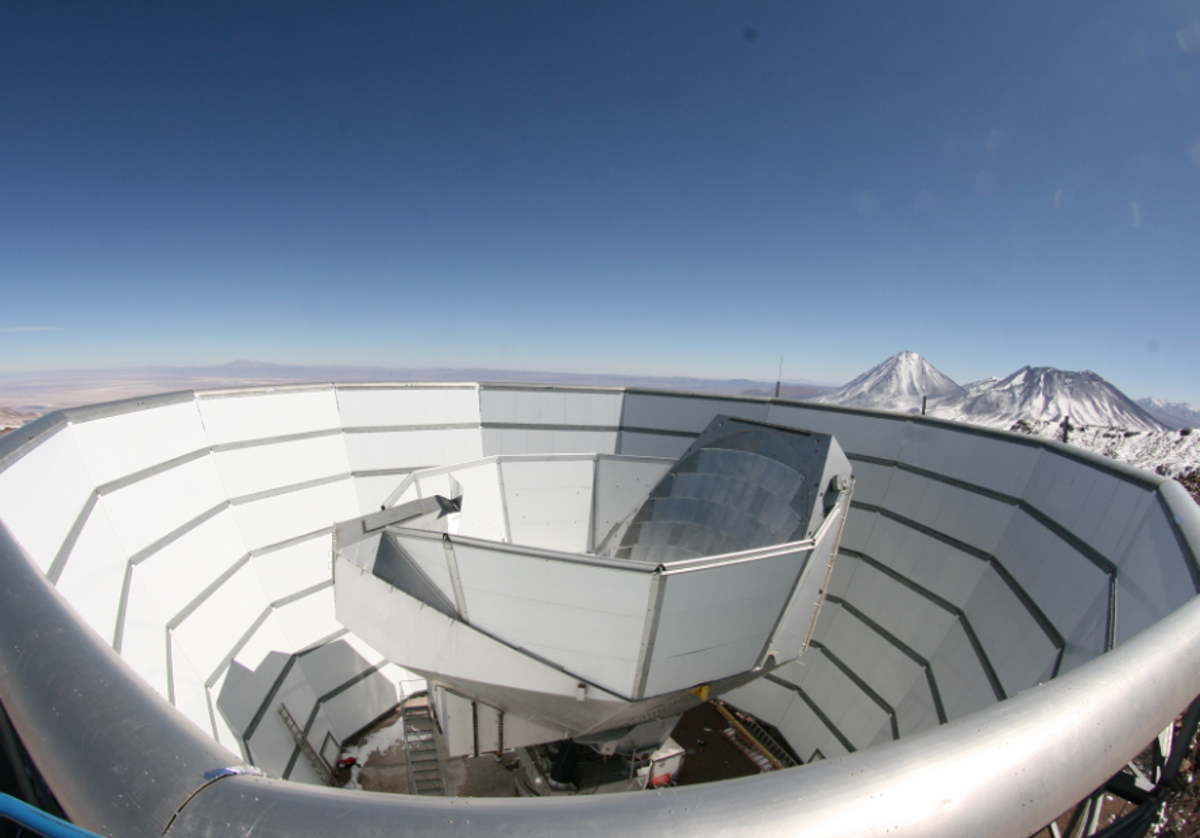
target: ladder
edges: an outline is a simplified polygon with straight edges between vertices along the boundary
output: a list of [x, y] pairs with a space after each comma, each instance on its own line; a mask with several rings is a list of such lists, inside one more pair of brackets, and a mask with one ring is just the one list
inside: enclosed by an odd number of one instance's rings
[[796, 766], [796, 762], [786, 750], [762, 727], [746, 715], [739, 713], [736, 718], [720, 700], [713, 700], [709, 702], [730, 722], [733, 735], [729, 737], [737, 744], [738, 739], [749, 749], [757, 753], [762, 759], [755, 759], [753, 754], [747, 754], [764, 770], [778, 770]]
[[318, 775], [326, 785], [333, 785], [334, 777], [331, 769], [320, 756], [308, 741], [306, 736], [284, 704], [281, 703], [277, 709], [277, 713], [291, 734], [296, 744], [311, 764]]
[[416, 795], [435, 796], [445, 796], [445, 789], [436, 736], [435, 722], [427, 704], [405, 703], [401, 710], [401, 722], [403, 729], [411, 792]]

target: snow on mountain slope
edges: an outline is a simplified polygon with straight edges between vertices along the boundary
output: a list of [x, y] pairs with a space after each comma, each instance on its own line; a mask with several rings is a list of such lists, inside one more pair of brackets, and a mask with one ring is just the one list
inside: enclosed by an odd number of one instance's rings
[[919, 354], [909, 351], [902, 351], [867, 371], [836, 391], [817, 397], [813, 401], [847, 406], [913, 412], [921, 412], [923, 397], [928, 397], [930, 407], [942, 402], [961, 400], [966, 394], [962, 388], [935, 368]]
[[[1110, 427], [1087, 426], [1073, 427], [1068, 434], [1067, 443], [1168, 477], [1179, 477], [1195, 471], [1200, 463], [1200, 433], [1188, 430], [1134, 431]], [[1011, 429], [1017, 432], [1062, 441], [1063, 431], [1061, 423], [1022, 420]]]
[[1032, 368], [1027, 366], [1005, 377], [988, 379], [967, 385], [965, 398], [953, 403], [945, 403], [929, 413], [946, 418], [957, 419], [998, 427], [1009, 428], [1019, 421], [1060, 422], [1069, 415], [1072, 425], [1104, 426], [1143, 431], [1159, 431], [1167, 428], [1100, 376], [1091, 371], [1073, 372], [1047, 367]]
[[1200, 412], [1187, 403], [1170, 402], [1166, 400], [1150, 398], [1137, 399], [1136, 403], [1156, 419], [1169, 427], [1176, 428], [1200, 428]]

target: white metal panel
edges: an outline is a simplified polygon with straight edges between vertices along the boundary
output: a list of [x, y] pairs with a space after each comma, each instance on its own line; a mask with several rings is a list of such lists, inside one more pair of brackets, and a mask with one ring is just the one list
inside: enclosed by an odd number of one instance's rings
[[833, 410], [771, 404], [767, 421], [784, 426], [833, 434], [845, 452], [890, 460], [900, 460], [909, 423], [907, 419], [857, 415]]
[[418, 385], [410, 387], [405, 386], [366, 388], [339, 385], [337, 392], [342, 424], [345, 428], [358, 427], [427, 426], [454, 424], [478, 424], [480, 420], [479, 395], [476, 385], [452, 387]]
[[133, 555], [227, 500], [211, 458], [203, 457], [131, 484], [102, 496], [97, 504], [104, 506], [123, 545]]
[[835, 618], [822, 644], [894, 708], [900, 704], [916, 682], [925, 680], [924, 670], [895, 645], [860, 621], [842, 610]]
[[805, 674], [799, 684], [812, 701], [841, 733], [858, 748], [866, 747], [882, 726], [889, 723], [887, 715], [877, 704], [823, 654], [814, 648], [804, 657]]
[[1012, 695], [1051, 678], [1057, 654], [1056, 647], [1021, 604], [1019, 599], [995, 572], [989, 572], [982, 579], [964, 610], [1006, 693]]
[[1119, 560], [1117, 638], [1118, 644], [1134, 636], [1196, 595], [1196, 589], [1178, 541], [1161, 507], [1156, 504], [1148, 509], [1129, 547]]
[[516, 647], [544, 649], [540, 652], [591, 683], [628, 695], [632, 685], [645, 622], [651, 575], [591, 565], [554, 561], [491, 551], [456, 543], [454, 549], [471, 624]]
[[945, 634], [945, 638], [935, 654], [928, 656], [948, 720], [954, 720], [995, 703], [996, 699], [980, 663], [964, 630], [956, 621]]
[[1036, 520], [1022, 511], [1014, 517], [996, 553], [997, 558], [1046, 615], [1064, 637], [1074, 633], [1094, 599], [1108, 589], [1109, 577], [1104, 571]]
[[484, 428], [482, 432], [484, 456], [535, 454], [612, 453], [616, 451], [618, 433], [610, 431], [590, 431], [556, 430], [533, 428]]
[[174, 704], [189, 720], [208, 736], [216, 736], [209, 713], [207, 692], [204, 680], [197, 672], [180, 645], [171, 638], [171, 661]]
[[42, 442], [0, 473], [0, 517], [13, 535], [44, 572], [49, 568], [95, 485], [77, 448], [73, 428], [67, 425]]
[[608, 392], [594, 392], [559, 389], [531, 389], [527, 390], [489, 387], [485, 385], [481, 388], [480, 399], [483, 423], [496, 423], [558, 425], [589, 425], [615, 428], [620, 422], [623, 395], [622, 391]]
[[897, 470], [894, 466], [885, 465], [861, 460], [852, 460], [851, 465], [855, 480], [854, 491], [854, 500], [859, 503], [877, 506], [884, 505], [893, 477]]
[[792, 703], [778, 727], [802, 759], [807, 762], [812, 760], [818, 752], [827, 759], [845, 755], [849, 752], [834, 735], [825, 724], [813, 711], [805, 701], [797, 700]]
[[357, 500], [354, 495], [352, 479], [347, 479], [235, 505], [233, 510], [248, 547], [254, 549], [269, 546], [357, 516]]
[[634, 431], [622, 430], [618, 436], [615, 453], [625, 456], [641, 456], [662, 457], [676, 460], [685, 452], [694, 440], [695, 436], [683, 436], [649, 433], [639, 433]]
[[778, 727], [793, 702], [800, 700], [795, 691], [764, 678], [759, 678], [735, 690], [721, 696], [722, 701], [759, 719]]
[[154, 689], [164, 698], [168, 698], [167, 669], [167, 646], [166, 621], [156, 607], [142, 584], [136, 569], [131, 578], [124, 617], [120, 651], [121, 657]]
[[[323, 702], [322, 708], [332, 728], [335, 738], [342, 742], [394, 707], [398, 699], [396, 686], [384, 674], [375, 671]], [[314, 743], [314, 747], [319, 747], [319, 743]]]
[[[382, 660], [381, 655], [360, 641], [362, 649], [356, 647], [346, 636], [332, 641], [298, 658], [296, 663], [303, 668], [311, 686], [320, 697], [338, 689], [377, 666]], [[363, 649], [368, 650], [368, 654], [363, 654]]]
[[[898, 469], [882, 506], [890, 511], [986, 552], [993, 552], [1017, 506], [1007, 503], [945, 483]], [[855, 499], [859, 498], [856, 484]]]
[[486, 462], [473, 467], [455, 470], [453, 476], [460, 486], [463, 500], [459, 531], [463, 535], [497, 541], [509, 541], [504, 500], [500, 485], [500, 475], [498, 463]]
[[840, 548], [861, 552], [868, 551], [872, 532], [880, 515], [875, 511], [852, 505], [848, 512], [841, 539]]
[[250, 561], [256, 570], [267, 597], [272, 602], [325, 581], [332, 579], [332, 534], [327, 534], [279, 549], [253, 556]]
[[395, 538], [425, 575], [452, 604], [457, 601], [448, 568], [444, 549], [440, 540], [431, 540], [423, 538], [407, 536], [399, 532]]
[[928, 679], [922, 667], [919, 677], [912, 684], [910, 689], [896, 706], [897, 725], [901, 738], [935, 727], [940, 723], [930, 689]]
[[861, 612], [927, 659], [938, 648], [950, 626], [956, 621], [955, 616], [912, 589], [861, 562], [848, 588], [844, 598]]
[[624, 459], [601, 456], [596, 463], [596, 480], [593, 489], [593, 545], [599, 545], [614, 527], [635, 511], [675, 462], [669, 459]]
[[268, 606], [267, 601], [254, 569], [248, 565], [241, 568], [210, 596], [184, 621], [175, 630], [176, 637], [200, 671], [206, 678], [218, 668], [225, 656], [233, 652], [239, 642]]
[[131, 411], [103, 418], [72, 424], [72, 430], [93, 481], [97, 486], [173, 459], [209, 447], [194, 401], [148, 409]]
[[664, 577], [665, 589], [646, 690], [647, 695], [659, 694], [753, 669], [793, 588], [803, 557], [799, 552], [770, 558], [711, 568]]
[[344, 438], [350, 465], [352, 471], [368, 471], [380, 469], [418, 469], [469, 461], [484, 457], [479, 429], [447, 429], [443, 430], [423, 430], [346, 433]]
[[[285, 706], [302, 728], [316, 703], [316, 696], [307, 682], [302, 671], [297, 667], [293, 667], [279, 692], [261, 721], [248, 743], [255, 765], [272, 777], [281, 778], [297, 746], [277, 712], [280, 704]], [[297, 766], [304, 760], [302, 756], [297, 761]]]
[[697, 432], [703, 431], [715, 416], [723, 414], [735, 417], [763, 421], [767, 420], [768, 406], [766, 402], [753, 402], [748, 400], [696, 397], [682, 395], [627, 392], [625, 396], [622, 427], [626, 429], [658, 429]]
[[511, 537], [514, 543], [577, 553], [587, 552], [591, 519], [593, 473], [594, 463], [590, 460], [542, 461], [505, 460], [500, 463]]
[[234, 658], [234, 662], [252, 673], [253, 678], [257, 685], [252, 706], [257, 709], [262, 697], [268, 693], [285, 668], [294, 651], [273, 613], [245, 640], [243, 645]]
[[266, 391], [226, 396], [201, 396], [197, 402], [209, 443], [213, 445], [335, 429], [341, 426], [336, 395], [332, 388], [321, 389], [286, 391]]
[[332, 587], [327, 587], [289, 603], [276, 607], [274, 616], [290, 642], [291, 647], [298, 650], [306, 648], [329, 636], [342, 628], [341, 624], [336, 620], [334, 606], [334, 592]]
[[912, 422], [905, 437], [902, 459], [905, 463], [1010, 496], [1020, 497], [1041, 454], [1041, 449], [1035, 445], [1002, 439], [949, 426]]
[[447, 498], [451, 498], [457, 495], [457, 487], [449, 473], [440, 472], [431, 474], [427, 473], [418, 474], [416, 481], [419, 496], [423, 498], [429, 498], [439, 495]]
[[440, 672], [448, 677], [459, 677], [500, 686], [574, 697], [578, 678], [538, 662], [408, 596], [362, 569], [343, 560], [337, 560], [335, 566], [338, 617], [341, 622], [393, 661], [415, 670]]
[[[386, 474], [384, 475], [359, 475], [354, 477], [354, 488], [359, 504], [359, 514], [367, 514], [380, 510], [386, 500], [397, 487], [404, 475], [396, 474]], [[402, 498], [397, 504], [404, 502]]]
[[213, 458], [229, 498], [233, 498], [340, 474], [348, 474], [350, 469], [341, 435], [302, 439], [215, 452]]
[[978, 581], [986, 571], [986, 561], [964, 552], [951, 545], [883, 516], [879, 516], [872, 530], [870, 538], [863, 552], [924, 588], [960, 607], [969, 599]]
[[242, 754], [243, 758], [248, 760], [243, 743], [240, 738], [234, 731], [217, 705], [220, 683], [211, 688], [207, 690], [208, 699], [211, 703], [212, 709], [211, 719], [215, 722], [216, 738], [219, 743], [235, 754]]
[[106, 513], [102, 507], [98, 506], [93, 509], [76, 542], [75, 546], [58, 582], [57, 588], [92, 628], [108, 643], [112, 642], [127, 564], [127, 554], [117, 538]]
[[1106, 584], [1087, 606], [1073, 631], [1065, 636], [1066, 644], [1058, 674], [1063, 674], [1104, 653], [1107, 648], [1108, 621], [1110, 598], [1109, 584]]
[[231, 511], [227, 508], [164, 547], [138, 566], [138, 575], [160, 611], [170, 619], [247, 553]]

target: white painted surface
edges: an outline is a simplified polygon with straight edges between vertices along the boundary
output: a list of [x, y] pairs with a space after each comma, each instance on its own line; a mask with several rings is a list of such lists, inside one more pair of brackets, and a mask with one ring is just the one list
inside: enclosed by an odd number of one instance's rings
[[273, 392], [269, 391], [220, 396], [199, 396], [197, 402], [209, 444], [214, 445], [335, 429], [341, 425], [336, 396], [332, 388]]
[[342, 436], [338, 434], [214, 452], [213, 457], [227, 494], [231, 499], [331, 476], [349, 474], [350, 468]]
[[209, 445], [194, 401], [129, 412], [72, 424], [72, 430], [90, 475], [96, 486], [130, 475], [172, 459], [204, 449]]
[[588, 549], [591, 518], [593, 472], [594, 466], [592, 460], [542, 461], [502, 460], [501, 466], [509, 524], [513, 543], [582, 554]]
[[120, 543], [104, 509], [98, 505], [89, 516], [60, 577], [57, 588], [87, 622], [106, 642], [111, 644], [127, 565], [127, 553]]
[[477, 386], [441, 387], [428, 385], [368, 388], [351, 386], [338, 386], [337, 395], [343, 428], [464, 424], [478, 424], [480, 420], [479, 395]]

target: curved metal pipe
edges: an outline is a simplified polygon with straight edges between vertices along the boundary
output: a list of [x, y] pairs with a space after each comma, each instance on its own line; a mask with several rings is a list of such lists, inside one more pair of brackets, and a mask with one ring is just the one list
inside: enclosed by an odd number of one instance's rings
[[224, 768], [253, 771], [202, 732], [155, 692], [79, 617], [0, 523], [0, 688], [0, 701], [38, 769], [72, 822], [94, 832], [124, 838], [161, 835], [181, 807]]

